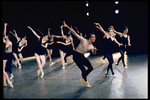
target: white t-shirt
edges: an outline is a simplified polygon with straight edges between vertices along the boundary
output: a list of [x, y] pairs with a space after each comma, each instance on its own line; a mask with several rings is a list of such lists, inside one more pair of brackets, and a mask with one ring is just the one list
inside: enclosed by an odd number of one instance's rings
[[81, 36], [80, 37], [80, 42], [77, 48], [76, 49], [77, 52], [84, 54], [92, 50], [94, 47], [93, 45], [88, 45], [87, 43], [87, 39], [86, 39]]
[[[10, 41], [6, 43], [6, 46], [7, 48], [5, 48], [5, 52], [7, 53], [11, 53], [12, 51], [12, 42]], [[9, 44], [9, 47], [7, 47], [8, 46]]]

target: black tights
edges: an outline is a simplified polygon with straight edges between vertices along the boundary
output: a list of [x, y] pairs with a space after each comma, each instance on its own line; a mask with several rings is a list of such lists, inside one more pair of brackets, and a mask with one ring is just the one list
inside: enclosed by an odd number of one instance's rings
[[118, 60], [117, 62], [117, 66], [122, 58], [122, 62], [125, 68], [124, 57], [124, 53], [125, 51], [124, 50], [120, 50], [121, 56]]
[[8, 58], [6, 64], [5, 71], [7, 72], [8, 71], [11, 75], [12, 73], [11, 69], [12, 59], [12, 53], [7, 53]]
[[[78, 66], [82, 73], [82, 78], [86, 81], [87, 81], [87, 77], [89, 74], [93, 69], [92, 65], [91, 64], [88, 59], [84, 57], [84, 55], [75, 51], [73, 53], [73, 59], [77, 66]], [[84, 66], [84, 64], [88, 69], [86, 70]]]
[[114, 61], [113, 60], [112, 54], [107, 54], [106, 56], [109, 62], [109, 64], [107, 68], [107, 71], [106, 76], [108, 74], [109, 70], [110, 69], [112, 73], [113, 76], [114, 74], [113, 70], [112, 65]]

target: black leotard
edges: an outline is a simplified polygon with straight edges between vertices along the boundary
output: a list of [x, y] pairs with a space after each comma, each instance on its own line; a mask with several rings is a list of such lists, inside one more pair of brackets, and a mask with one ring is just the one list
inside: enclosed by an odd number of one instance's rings
[[37, 43], [36, 47], [35, 52], [36, 53], [39, 55], [43, 55], [46, 54], [46, 48], [42, 47], [42, 44], [44, 45], [48, 42], [42, 43], [42, 39], [41, 37], [40, 39]]

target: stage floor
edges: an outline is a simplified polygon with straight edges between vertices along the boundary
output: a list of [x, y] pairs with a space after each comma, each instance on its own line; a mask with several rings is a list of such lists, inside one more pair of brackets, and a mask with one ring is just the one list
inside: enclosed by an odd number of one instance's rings
[[[114, 63], [113, 65], [114, 71], [116, 75], [116, 78], [113, 78], [113, 77], [110, 70], [109, 72], [109, 76], [107, 77], [105, 76], [105, 72], [107, 68], [108, 64], [108, 63], [107, 59], [103, 60], [103, 56], [89, 56], [88, 58], [92, 65], [94, 69], [88, 76], [88, 80], [91, 86], [91, 88], [87, 88], [83, 83], [80, 83], [81, 73], [79, 69], [73, 61], [71, 56], [67, 58], [68, 62], [68, 64], [64, 71], [62, 68], [61, 62], [58, 63], [52, 66], [49, 66], [50, 63], [48, 59], [46, 64], [44, 67], [44, 71], [45, 75], [41, 80], [41, 78], [37, 76], [37, 71], [38, 67], [37, 63], [35, 59], [24, 61], [22, 63], [22, 69], [18, 69], [13, 64], [12, 69], [12, 71], [14, 75], [14, 77], [12, 80], [14, 87], [15, 88], [10, 88], [8, 84], [7, 87], [3, 87], [3, 98], [8, 99], [48, 99], [46, 98], [53, 99], [101, 99], [126, 98], [148, 98], [148, 56], [147, 54], [141, 55], [143, 54], [135, 55], [127, 55], [125, 58], [126, 64], [128, 68], [124, 69], [121, 60], [117, 68], [115, 68], [115, 64], [117, 60], [120, 55], [120, 53], [114, 53], [113, 55], [114, 59]], [[52, 59], [55, 61], [57, 58]]]

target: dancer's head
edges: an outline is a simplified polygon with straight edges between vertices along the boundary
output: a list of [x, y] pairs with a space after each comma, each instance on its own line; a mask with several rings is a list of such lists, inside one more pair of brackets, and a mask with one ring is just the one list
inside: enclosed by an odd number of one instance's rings
[[67, 35], [66, 33], [67, 37], [71, 36], [71, 31], [68, 31]]
[[91, 41], [92, 43], [95, 42], [96, 38], [95, 34], [92, 32], [93, 33], [90, 33], [87, 35], [87, 39]]
[[25, 35], [22, 39], [22, 40], [26, 40], [26, 36]]
[[109, 28], [109, 32], [108, 33], [110, 36], [114, 36], [114, 33], [112, 28]]
[[123, 33], [127, 34], [128, 32], [128, 28], [125, 26], [123, 29]]
[[42, 38], [44, 41], [48, 41], [48, 34], [44, 34], [43, 33]]

